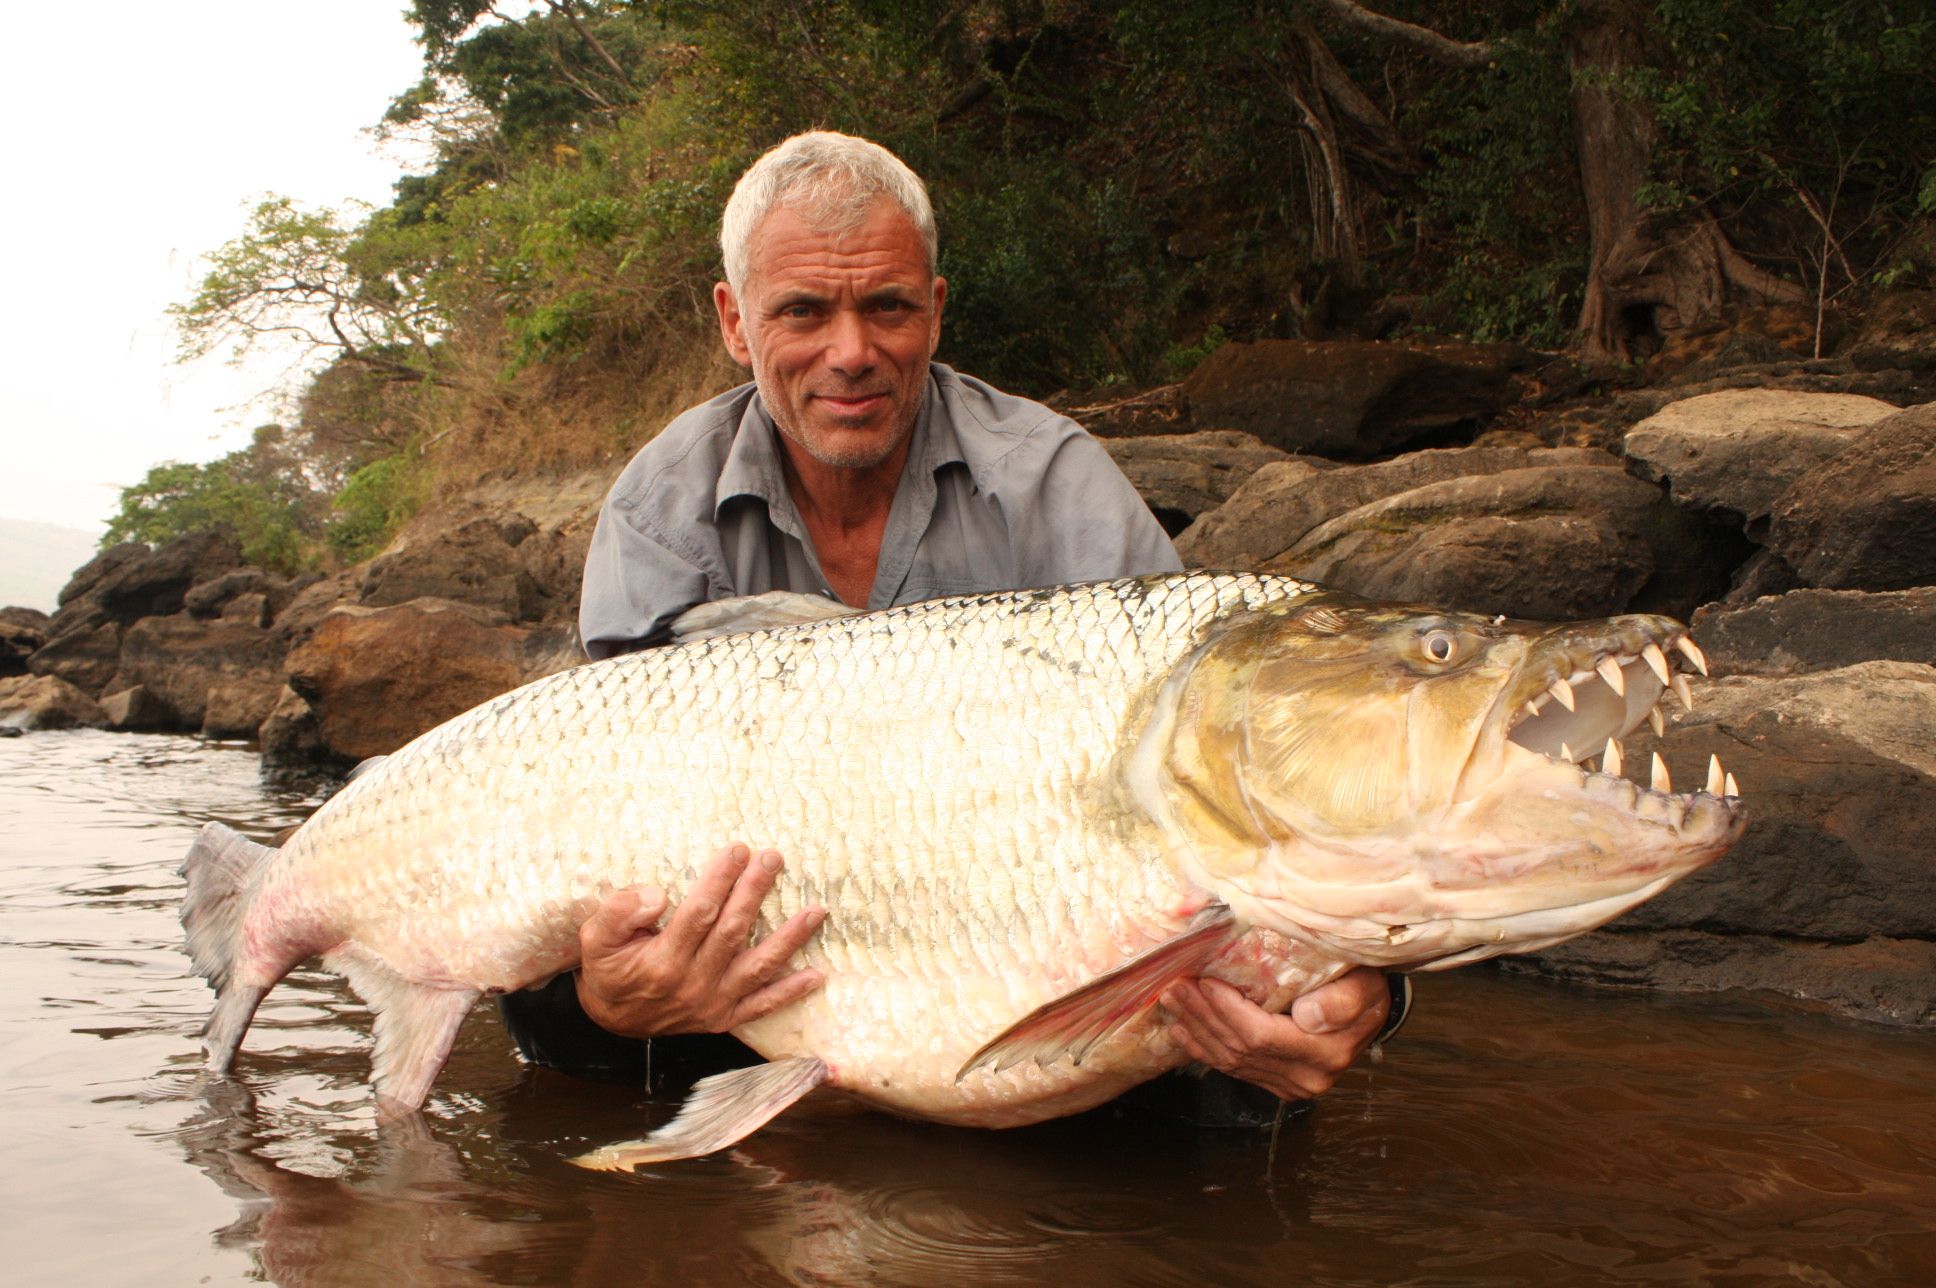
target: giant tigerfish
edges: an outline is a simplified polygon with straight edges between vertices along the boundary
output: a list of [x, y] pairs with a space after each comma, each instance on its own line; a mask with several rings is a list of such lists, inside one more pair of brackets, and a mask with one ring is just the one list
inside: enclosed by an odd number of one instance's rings
[[1701, 655], [1676, 621], [1642, 614], [1557, 626], [1380, 604], [1282, 576], [1198, 572], [936, 600], [862, 615], [810, 604], [803, 624], [739, 631], [766, 610], [730, 601], [693, 610], [690, 642], [583, 665], [521, 687], [431, 730], [347, 784], [277, 851], [209, 823], [187, 858], [183, 919], [194, 966], [219, 992], [205, 1039], [212, 1069], [228, 1070], [259, 1000], [294, 966], [318, 953], [375, 1011], [374, 1080], [384, 1114], [420, 1107], [476, 999], [540, 983], [578, 964], [578, 927], [611, 890], [657, 884], [675, 901], [705, 857], [733, 838], [781, 850], [788, 863], [762, 909], [761, 934], [813, 903], [829, 915], [795, 962], [824, 972], [823, 988], [734, 1032], [770, 1062], [703, 1081], [681, 1115], [648, 1140], [603, 1148], [581, 1162], [621, 1168], [723, 1148], [822, 1083], [903, 1115], [988, 1128], [1029, 1123], [1091, 1107], [1183, 1062], [1157, 999], [1178, 978], [1219, 976], [1273, 1010], [1356, 965], [1427, 970], [1552, 944], [1599, 925], [1723, 853], [1744, 822], [1735, 782], [1715, 762], [1704, 790], [1677, 794], [1657, 758], [1650, 788], [1623, 777], [1619, 739], [1650, 718]]

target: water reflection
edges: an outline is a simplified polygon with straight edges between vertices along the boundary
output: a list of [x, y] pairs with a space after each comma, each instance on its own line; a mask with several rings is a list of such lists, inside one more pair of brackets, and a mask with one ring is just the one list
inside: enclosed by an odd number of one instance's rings
[[300, 970], [264, 1004], [233, 1081], [200, 1072], [196, 1036], [211, 999], [179, 950], [176, 867], [196, 827], [212, 816], [264, 838], [309, 808], [305, 798], [261, 793], [252, 756], [183, 739], [77, 734], [0, 742], [0, 1118], [10, 1150], [0, 1183], [12, 1281], [78, 1283], [879, 1285], [1706, 1284], [1922, 1285], [1936, 1280], [1936, 1034], [1878, 1030], [1757, 996], [1670, 998], [1594, 993], [1474, 971], [1421, 980], [1419, 1011], [1382, 1066], [1355, 1071], [1313, 1114], [1286, 1124], [1273, 1158], [1265, 1138], [1150, 1129], [1099, 1114], [1005, 1134], [949, 1130], [810, 1100], [727, 1154], [631, 1177], [584, 1172], [563, 1161], [590, 1146], [636, 1135], [672, 1110], [629, 1089], [522, 1068], [488, 1007], [468, 1021], [423, 1119], [378, 1131], [368, 1084], [367, 1015], [332, 975]]

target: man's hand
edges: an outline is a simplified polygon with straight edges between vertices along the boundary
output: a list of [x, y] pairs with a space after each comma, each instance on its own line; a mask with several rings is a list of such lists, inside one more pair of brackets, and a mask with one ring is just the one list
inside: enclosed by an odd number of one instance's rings
[[826, 916], [822, 907], [805, 908], [761, 941], [749, 947], [748, 940], [760, 906], [783, 864], [777, 851], [764, 851], [755, 862], [747, 846], [736, 843], [722, 850], [699, 874], [687, 895], [662, 928], [657, 927], [669, 901], [659, 888], [614, 892], [581, 927], [582, 964], [577, 977], [578, 996], [588, 1017], [609, 1032], [635, 1037], [694, 1032], [722, 1032], [776, 1010], [819, 987], [824, 977], [812, 968], [782, 974], [789, 959], [809, 940]]
[[1239, 990], [1218, 979], [1199, 979], [1172, 986], [1162, 998], [1177, 1018], [1170, 1031], [1175, 1042], [1194, 1059], [1289, 1100], [1313, 1098], [1328, 1090], [1377, 1034], [1390, 1008], [1390, 991], [1381, 971], [1360, 967], [1298, 998], [1287, 1015], [1272, 1014], [1251, 1002]]

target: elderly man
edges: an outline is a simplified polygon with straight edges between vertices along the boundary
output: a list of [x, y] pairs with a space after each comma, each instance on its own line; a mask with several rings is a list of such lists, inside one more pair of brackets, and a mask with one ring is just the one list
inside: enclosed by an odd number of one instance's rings
[[[948, 286], [936, 273], [936, 228], [924, 185], [910, 169], [876, 143], [818, 131], [791, 138], [760, 158], [740, 180], [723, 216], [721, 240], [727, 279], [713, 293], [725, 348], [755, 379], [675, 418], [627, 467], [606, 499], [587, 558], [580, 618], [586, 650], [595, 658], [664, 642], [674, 617], [699, 602], [778, 589], [829, 595], [849, 605], [882, 608], [942, 595], [1095, 580], [1181, 567], [1168, 538], [1099, 444], [1069, 419], [933, 362]], [[582, 928], [583, 968], [545, 993], [507, 997], [505, 1017], [530, 1059], [580, 1069], [631, 1063], [612, 1039], [722, 1032], [785, 1005], [819, 985], [817, 972], [786, 967], [825, 914], [809, 908], [749, 948], [753, 918], [782, 861], [736, 844], [715, 857], [671, 918], [662, 891], [618, 892]], [[1360, 969], [1298, 1000], [1289, 1016], [1269, 1014], [1217, 980], [1178, 986], [1167, 996], [1180, 1045], [1196, 1059], [1288, 1100], [1322, 1093], [1381, 1029], [1390, 999], [1383, 976]]]

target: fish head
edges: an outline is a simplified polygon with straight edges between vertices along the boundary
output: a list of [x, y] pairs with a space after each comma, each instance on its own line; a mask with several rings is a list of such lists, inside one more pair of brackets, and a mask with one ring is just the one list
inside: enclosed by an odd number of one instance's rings
[[1618, 740], [1645, 722], [1675, 682], [1674, 663], [1703, 664], [1679, 622], [1649, 614], [1556, 625], [1384, 604], [1323, 591], [1243, 616], [1209, 640], [1158, 700], [1157, 750], [1144, 755], [1141, 791], [1156, 790], [1158, 814], [1183, 845], [1185, 869], [1248, 920], [1365, 965], [1441, 966], [1554, 943], [1597, 926], [1724, 853], [1745, 822], [1738, 794], [1716, 765], [1706, 790], [1676, 794], [1660, 770], [1649, 788], [1624, 778]]

